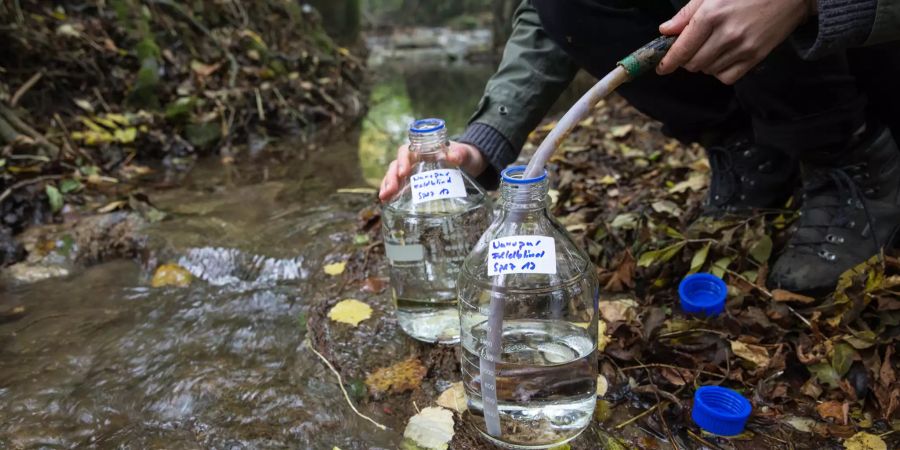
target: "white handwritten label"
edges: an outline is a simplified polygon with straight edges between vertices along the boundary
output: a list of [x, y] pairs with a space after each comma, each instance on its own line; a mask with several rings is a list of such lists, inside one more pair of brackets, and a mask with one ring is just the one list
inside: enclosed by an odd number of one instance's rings
[[546, 236], [512, 236], [492, 240], [489, 245], [488, 260], [488, 275], [493, 276], [505, 274], [530, 273], [556, 274], [557, 270], [554, 239]]
[[414, 204], [440, 199], [465, 197], [467, 195], [463, 178], [459, 170], [451, 169], [441, 169], [412, 174], [410, 180]]

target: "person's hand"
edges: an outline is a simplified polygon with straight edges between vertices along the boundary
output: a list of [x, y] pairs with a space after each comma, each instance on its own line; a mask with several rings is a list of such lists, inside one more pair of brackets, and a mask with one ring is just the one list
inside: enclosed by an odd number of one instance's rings
[[[415, 163], [415, 154], [409, 151], [407, 144], [398, 149], [397, 159], [390, 163], [388, 170], [382, 181], [379, 193], [379, 197], [382, 202], [390, 200], [400, 188], [402, 180], [409, 176], [410, 170]], [[475, 176], [479, 175], [485, 170], [487, 163], [482, 154], [478, 149], [471, 145], [451, 141], [446, 160], [449, 164], [459, 167], [470, 175]]]
[[667, 35], [680, 35], [657, 67], [658, 74], [668, 74], [681, 67], [693, 72], [702, 72], [714, 76], [726, 84], [733, 84], [761, 61], [815, 11], [816, 0], [692, 0], [671, 19], [658, 27], [661, 33]]

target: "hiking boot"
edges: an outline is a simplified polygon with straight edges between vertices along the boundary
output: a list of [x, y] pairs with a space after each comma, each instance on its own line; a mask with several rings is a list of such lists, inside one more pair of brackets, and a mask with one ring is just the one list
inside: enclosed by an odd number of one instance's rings
[[716, 216], [725, 214], [747, 212], [754, 209], [766, 209], [783, 208], [798, 181], [797, 162], [780, 151], [753, 144], [747, 136], [729, 138], [723, 145], [712, 145], [707, 147], [707, 153], [712, 171], [708, 195], [704, 208], [704, 214]]
[[834, 288], [841, 274], [877, 254], [886, 246], [893, 244], [900, 224], [900, 152], [888, 129], [880, 129], [869, 138], [851, 147], [852, 151], [841, 156], [820, 156], [817, 160], [803, 161], [803, 193], [798, 222], [791, 228], [794, 233], [782, 255], [778, 258], [769, 275], [769, 287], [785, 289], [794, 292], [821, 295]]

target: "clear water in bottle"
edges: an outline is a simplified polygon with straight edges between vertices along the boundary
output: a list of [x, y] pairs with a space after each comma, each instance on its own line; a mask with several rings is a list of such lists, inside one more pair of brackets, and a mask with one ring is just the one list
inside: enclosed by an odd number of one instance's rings
[[547, 212], [547, 175], [530, 180], [521, 180], [522, 167], [504, 170], [499, 209], [493, 222], [465, 261], [459, 283], [463, 357], [462, 368], [469, 409], [475, 425], [488, 439], [499, 445], [512, 448], [547, 448], [560, 445], [578, 436], [590, 423], [596, 403], [597, 360], [596, 353], [599, 289], [593, 265], [565, 231]]
[[425, 342], [454, 343], [459, 341], [459, 317], [457, 305], [457, 281], [462, 263], [490, 221], [490, 202], [483, 189], [463, 172], [445, 164], [447, 145], [446, 130], [443, 122], [434, 118], [414, 122], [410, 128], [410, 150], [414, 163], [409, 181], [383, 209], [382, 220], [385, 251], [390, 263], [391, 286], [397, 310], [397, 317], [403, 330], [412, 337]]

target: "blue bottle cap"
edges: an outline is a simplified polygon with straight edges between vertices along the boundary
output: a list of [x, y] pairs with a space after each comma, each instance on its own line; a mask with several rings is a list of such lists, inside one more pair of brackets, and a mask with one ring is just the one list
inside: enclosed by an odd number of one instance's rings
[[750, 402], [736, 391], [718, 386], [702, 386], [696, 390], [691, 415], [693, 421], [704, 430], [710, 433], [723, 436], [734, 436], [742, 433], [752, 410]]
[[678, 290], [682, 308], [685, 312], [692, 313], [698, 313], [710, 316], [718, 315], [724, 311], [725, 302], [727, 291], [727, 285], [718, 277], [708, 273], [696, 273], [686, 277], [680, 282]]

